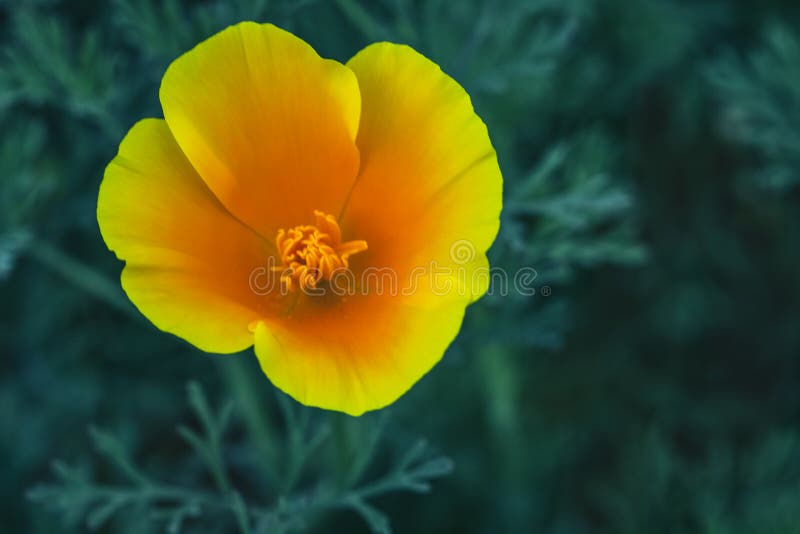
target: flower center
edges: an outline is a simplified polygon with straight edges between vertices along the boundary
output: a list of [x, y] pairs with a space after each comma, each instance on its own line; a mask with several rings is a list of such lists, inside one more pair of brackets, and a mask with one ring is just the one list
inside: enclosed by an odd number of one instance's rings
[[340, 228], [334, 216], [315, 210], [316, 225], [300, 225], [288, 230], [280, 229], [276, 238], [276, 244], [282, 265], [272, 268], [276, 272], [281, 272], [280, 280], [283, 287], [293, 292], [298, 286], [303, 289], [316, 287], [320, 280], [330, 280], [334, 274], [349, 268], [348, 258], [354, 254], [367, 250], [367, 243], [363, 240], [342, 242]]

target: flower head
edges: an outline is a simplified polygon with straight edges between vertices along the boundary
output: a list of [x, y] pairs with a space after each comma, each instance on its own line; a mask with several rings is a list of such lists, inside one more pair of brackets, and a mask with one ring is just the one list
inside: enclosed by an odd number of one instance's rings
[[[162, 79], [160, 98], [165, 118], [140, 120], [128, 133], [105, 173], [98, 198], [98, 220], [105, 242], [125, 263], [121, 285], [137, 308], [159, 328], [183, 338], [206, 352], [234, 353], [252, 346], [268, 379], [302, 403], [356, 414], [386, 406], [404, 393], [436, 363], [459, 331], [466, 306], [486, 293], [489, 266], [485, 254], [498, 232], [503, 180], [485, 126], [474, 112], [467, 93], [436, 65], [407, 46], [384, 43], [371, 44], [345, 64], [320, 58], [307, 43], [273, 25], [244, 22], [218, 33], [174, 61]], [[469, 244], [468, 254], [453, 254], [454, 243]]]

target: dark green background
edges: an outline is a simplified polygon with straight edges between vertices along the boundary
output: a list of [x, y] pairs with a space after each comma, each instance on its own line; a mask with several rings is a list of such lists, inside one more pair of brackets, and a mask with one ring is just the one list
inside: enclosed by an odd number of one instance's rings
[[[165, 532], [161, 516], [191, 502], [145, 502], [124, 462], [129, 458], [137, 473], [211, 497], [183, 524], [185, 532], [281, 531], [350, 532], [385, 531], [384, 512], [395, 532], [615, 532], [800, 533], [800, 209], [800, 11], [795, 2], [623, 0], [437, 1], [385, 0], [197, 2], [0, 0], [0, 406], [0, 529], [4, 532], [81, 532], [94, 525], [102, 532]], [[117, 283], [121, 265], [106, 249], [97, 230], [94, 205], [103, 170], [125, 132], [139, 117], [160, 116], [157, 87], [168, 62], [204, 38], [239, 20], [270, 21], [308, 40], [322, 56], [345, 60], [371, 41], [406, 42], [437, 62], [466, 88], [489, 128], [505, 178], [504, 224], [490, 255], [496, 267], [537, 269], [536, 297], [491, 295], [470, 308], [460, 335], [438, 366], [390, 409], [357, 419], [298, 407], [272, 390], [250, 351], [236, 356], [209, 356], [149, 325], [127, 301]], [[231, 399], [234, 413], [220, 446], [248, 524], [237, 523], [233, 494], [219, 494], [203, 462], [174, 427], [202, 428], [185, 398], [188, 381], [200, 382], [214, 406]], [[427, 439], [427, 475], [453, 472], [432, 482], [431, 493], [388, 491], [359, 508], [348, 501], [364, 485], [397, 468], [404, 452], [419, 438]], [[305, 443], [321, 429], [320, 440], [291, 485], [285, 478]], [[132, 495], [104, 521], [102, 489], [111, 487]], [[259, 524], [256, 509], [280, 510], [281, 524]], [[348, 506], [320, 506], [322, 488]], [[50, 469], [56, 457], [64, 461], [60, 475]]]

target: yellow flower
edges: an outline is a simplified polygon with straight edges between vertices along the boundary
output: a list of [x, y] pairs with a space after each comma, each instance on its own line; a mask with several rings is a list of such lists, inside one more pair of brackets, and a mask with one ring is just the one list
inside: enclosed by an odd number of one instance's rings
[[165, 119], [144, 119], [132, 127], [106, 170], [98, 198], [97, 218], [105, 243], [126, 263], [120, 280], [131, 301], [154, 325], [212, 353], [235, 353], [254, 345], [263, 371], [276, 386], [304, 404], [356, 414], [392, 403], [432, 368], [459, 331], [466, 306], [484, 294], [489, 284], [486, 252], [498, 232], [503, 182], [491, 142], [465, 91], [432, 62], [407, 46], [379, 42], [363, 49], [345, 65], [321, 58], [306, 42], [272, 25], [243, 22], [216, 34], [173, 62], [165, 73], [159, 93]]

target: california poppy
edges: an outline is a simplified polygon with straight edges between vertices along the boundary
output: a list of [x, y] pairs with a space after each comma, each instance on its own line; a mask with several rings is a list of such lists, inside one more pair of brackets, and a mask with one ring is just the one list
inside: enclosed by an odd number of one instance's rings
[[[272, 25], [244, 22], [217, 33], [174, 61], [164, 74], [159, 93], [165, 119], [144, 119], [133, 126], [106, 170], [98, 198], [97, 221], [106, 244], [126, 263], [120, 280], [130, 299], [153, 324], [210, 353], [235, 353], [254, 345], [263, 371], [276, 386], [304, 404], [357, 414], [393, 403], [439, 360], [459, 331], [466, 306], [487, 292], [488, 281], [486, 252], [498, 232], [503, 179], [485, 126], [475, 113], [467, 93], [437, 65], [407, 46], [380, 42], [366, 47], [345, 64], [321, 58], [306, 42]], [[333, 291], [337, 272], [352, 283], [347, 292]], [[276, 282], [268, 291], [256, 282], [274, 275]], [[364, 281], [372, 275], [392, 278], [384, 285]]]

